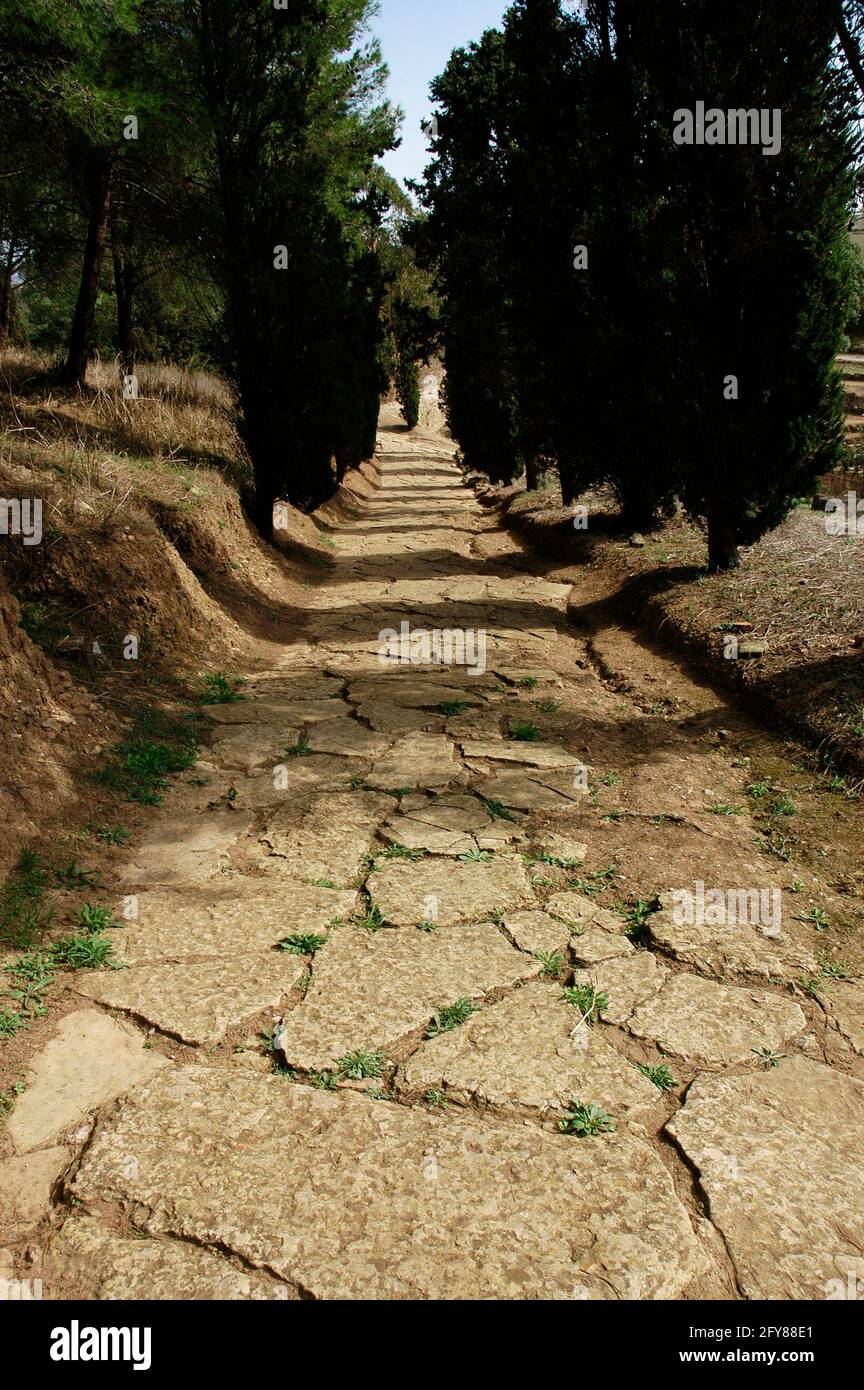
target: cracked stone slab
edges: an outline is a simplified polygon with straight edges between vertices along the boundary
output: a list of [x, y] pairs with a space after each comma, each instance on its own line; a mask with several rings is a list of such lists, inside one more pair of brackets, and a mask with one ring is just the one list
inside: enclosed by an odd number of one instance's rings
[[531, 768], [550, 769], [573, 769], [584, 766], [578, 759], [561, 747], [503, 739], [465, 740], [460, 743], [465, 758], [499, 761], [521, 764]]
[[279, 786], [284, 804], [295, 805], [308, 799], [309, 795], [326, 791], [344, 791], [350, 784], [350, 780], [357, 770], [356, 764], [351, 758], [311, 753], [303, 756], [285, 758], [279, 765]]
[[830, 993], [827, 989], [822, 996], [822, 1003], [838, 1032], [855, 1053], [864, 1057], [864, 989], [860, 982], [847, 982], [839, 981], [831, 984]]
[[[481, 841], [492, 842], [496, 848], [516, 838], [520, 834], [511, 824], [497, 821], [487, 814], [482, 802], [473, 797], [465, 795], [438, 798], [434, 800], [403, 798], [399, 811], [386, 823], [385, 832], [393, 841], [414, 849], [424, 849], [432, 853], [456, 855], [476, 849]], [[498, 825], [506, 827], [501, 835], [498, 831]]]
[[206, 706], [203, 711], [206, 717], [220, 725], [274, 725], [279, 731], [279, 737], [286, 729], [295, 730], [309, 724], [336, 718], [345, 711], [345, 705], [333, 699], [310, 700], [268, 699], [246, 699], [236, 702]]
[[270, 846], [285, 872], [295, 878], [310, 881], [322, 879], [344, 886], [355, 880], [361, 868], [363, 856], [372, 849], [377, 827], [392, 806], [392, 798], [355, 791], [335, 793], [315, 798], [307, 810], [300, 812], [287, 806], [271, 816], [261, 841]]
[[479, 1102], [501, 1112], [561, 1115], [573, 1097], [585, 1104], [596, 1104], [617, 1119], [644, 1118], [658, 1107], [658, 1091], [638, 1070], [604, 1041], [597, 1029], [578, 1023], [579, 1012], [562, 999], [559, 986], [530, 983], [498, 1003], [481, 1009], [455, 1030], [428, 1041], [404, 1063], [400, 1071], [401, 1083], [408, 1092], [420, 1094], [430, 1089], [441, 1089], [463, 1103]]
[[571, 951], [574, 961], [579, 965], [589, 967], [612, 959], [629, 956], [635, 954], [635, 948], [623, 933], [617, 936], [612, 932], [592, 924], [579, 934], [570, 938]]
[[135, 852], [135, 859], [119, 870], [119, 878], [127, 883], [145, 885], [166, 885], [201, 881], [215, 877], [226, 861], [227, 854], [252, 825], [252, 817], [241, 812], [229, 815], [210, 814], [207, 819], [197, 821], [165, 816], [146, 832]]
[[98, 1131], [72, 1184], [73, 1195], [85, 1204], [112, 1201], [139, 1214], [138, 1221], [152, 1237], [167, 1234], [219, 1246], [322, 1299], [606, 1299], [632, 1296], [635, 1278], [642, 1298], [680, 1297], [706, 1265], [666, 1168], [644, 1142], [625, 1132], [586, 1142], [515, 1125], [470, 1125], [342, 1092], [331, 1094], [280, 1080], [199, 1067], [177, 1069], [171, 1083], [153, 1085], [142, 1098], [132, 1097]]
[[790, 999], [755, 988], [722, 985], [710, 980], [686, 974], [672, 975], [657, 995], [640, 1005], [627, 1024], [634, 1036], [650, 1039], [664, 1052], [708, 1062], [737, 1062], [753, 1060], [753, 1050], [763, 1046], [779, 1051], [789, 1039], [805, 1029], [806, 1019], [799, 1005]]
[[746, 1299], [811, 1300], [845, 1297], [848, 1269], [860, 1264], [864, 1242], [864, 1210], [856, 1197], [860, 1190], [860, 1156], [864, 1148], [864, 1083], [817, 1062], [795, 1055], [775, 1068], [739, 1075], [698, 1077], [689, 1090], [686, 1103], [666, 1127], [697, 1170], [710, 1203], [711, 1219], [724, 1236]]
[[294, 990], [306, 971], [303, 958], [275, 951], [268, 954], [213, 960], [183, 965], [163, 964], [136, 966], [121, 972], [87, 974], [75, 982], [78, 991], [101, 1003], [138, 1017], [160, 1030], [193, 1045], [218, 1045], [230, 1028], [266, 1008], [278, 1009], [284, 996]]
[[454, 686], [432, 680], [416, 680], [400, 674], [385, 676], [370, 680], [356, 680], [349, 688], [347, 697], [352, 703], [363, 704], [373, 702], [393, 703], [402, 707], [428, 709], [435, 712], [440, 704], [458, 701], [472, 705], [481, 705], [485, 703], [483, 694], [468, 687]]
[[332, 890], [288, 882], [273, 886], [254, 879], [247, 879], [212, 894], [149, 891], [132, 901], [126, 898], [117, 918], [134, 905], [138, 916], [112, 937], [119, 959], [128, 964], [155, 961], [222, 959], [238, 955], [261, 954], [292, 933], [312, 932], [321, 935], [336, 916], [347, 917], [355, 909], [356, 893], [346, 890]]
[[286, 700], [293, 704], [301, 701], [320, 702], [330, 699], [335, 703], [335, 698], [341, 695], [345, 685], [345, 678], [338, 674], [322, 674], [318, 671], [302, 673], [292, 676], [277, 669], [270, 673], [263, 673], [250, 679], [244, 689], [247, 696], [255, 698]]
[[559, 917], [570, 925], [576, 933], [581, 933], [592, 927], [625, 939], [624, 934], [624, 920], [616, 914], [601, 907], [588, 897], [575, 891], [565, 891], [553, 895], [546, 902], [545, 909], [549, 914]]
[[264, 1275], [238, 1269], [219, 1254], [191, 1244], [164, 1239], [125, 1239], [99, 1226], [91, 1217], [70, 1218], [49, 1245], [44, 1275], [51, 1298], [122, 1301], [133, 1300], [233, 1301], [286, 1299], [294, 1296], [287, 1286], [268, 1279]]
[[416, 1033], [422, 1035], [436, 1010], [462, 997], [482, 998], [493, 992], [505, 990], [539, 974], [539, 963], [515, 951], [493, 924], [485, 923], [429, 933], [382, 930], [374, 934], [358, 928], [337, 931], [316, 956], [312, 982], [303, 1002], [287, 1016], [280, 1046], [287, 1063], [310, 1071], [331, 1068], [335, 1060], [362, 1047], [385, 1052]]
[[444, 715], [433, 716], [419, 709], [406, 707], [380, 700], [372, 700], [361, 704], [357, 710], [358, 716], [366, 721], [372, 730], [385, 734], [396, 735], [414, 732], [424, 732], [441, 733], [445, 725]]
[[514, 770], [508, 769], [494, 774], [483, 780], [477, 789], [485, 798], [502, 802], [505, 806], [519, 810], [569, 811], [587, 795], [586, 791], [574, 785], [574, 780], [570, 772], [538, 769]]
[[8, 1231], [16, 1227], [26, 1228], [36, 1226], [47, 1212], [53, 1187], [71, 1160], [73, 1150], [61, 1146], [41, 1150], [0, 1161], [0, 1230]]
[[627, 1022], [639, 1004], [658, 992], [669, 975], [669, 968], [650, 952], [637, 950], [632, 954], [603, 961], [599, 966], [588, 970], [576, 970], [575, 977], [576, 983], [590, 983], [598, 993], [607, 995], [608, 1004], [600, 1010], [601, 1019], [620, 1026]]
[[566, 954], [571, 935], [567, 926], [544, 911], [528, 909], [506, 913], [502, 925], [509, 936], [520, 950], [528, 952], [535, 956], [541, 953], [552, 954], [559, 952]]
[[244, 724], [235, 732], [216, 738], [210, 747], [210, 756], [221, 767], [248, 773], [263, 768], [273, 768], [284, 761], [286, 748], [295, 741], [299, 732], [304, 726], [303, 721], [299, 719], [293, 723], [287, 721], [277, 728], [270, 725]]
[[451, 784], [462, 773], [462, 765], [453, 743], [443, 735], [416, 733], [401, 736], [384, 755], [375, 762], [366, 779], [370, 786], [386, 790], [404, 787], [413, 788], [443, 788]]
[[552, 832], [545, 832], [542, 836], [541, 843], [542, 851], [559, 860], [582, 864], [587, 856], [588, 847], [585, 843], [564, 835]]
[[380, 907], [386, 920], [395, 926], [412, 926], [428, 920], [442, 926], [488, 918], [492, 913], [533, 905], [535, 901], [522, 859], [512, 856], [502, 856], [490, 862], [464, 863], [432, 859], [419, 862], [393, 860], [380, 865], [368, 879], [367, 885], [372, 901]]
[[306, 737], [311, 752], [369, 759], [381, 758], [389, 748], [390, 739], [374, 733], [356, 719], [345, 717], [333, 719], [313, 727]]
[[170, 1065], [166, 1058], [144, 1049], [144, 1037], [136, 1030], [89, 1007], [66, 1015], [58, 1024], [56, 1035], [29, 1064], [25, 1090], [20, 1096], [7, 1122], [8, 1135], [19, 1154], [54, 1141], [89, 1113], [132, 1088], [151, 1079], [157, 1071]]
[[646, 925], [649, 936], [654, 945], [677, 960], [715, 978], [735, 977], [777, 983], [787, 983], [798, 979], [802, 972], [811, 975], [818, 973], [818, 964], [812, 952], [785, 933], [775, 937], [746, 922], [721, 925], [677, 924], [667, 894], [661, 898], [664, 908], [647, 919]]

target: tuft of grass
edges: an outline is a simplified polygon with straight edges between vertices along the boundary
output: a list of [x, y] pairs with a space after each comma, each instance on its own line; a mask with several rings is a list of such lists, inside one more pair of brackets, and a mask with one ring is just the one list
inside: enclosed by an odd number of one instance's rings
[[382, 794], [386, 795], [395, 799], [399, 799], [412, 793], [416, 789], [412, 787], [402, 787], [398, 788], [384, 789]]
[[334, 890], [338, 888], [337, 884], [331, 880], [327, 879], [317, 879], [312, 881], [311, 882], [311, 886], [321, 887]]
[[132, 834], [131, 830], [119, 825], [103, 825], [95, 828], [94, 833], [97, 839], [104, 843], [122, 846], [128, 842]]
[[352, 773], [349, 778], [349, 786], [351, 790], [365, 789], [367, 784], [365, 775], [361, 773]]
[[582, 1020], [591, 1027], [599, 1013], [608, 1006], [608, 995], [604, 992], [599, 992], [590, 984], [573, 984], [575, 985], [563, 989], [561, 998], [579, 1011], [582, 1016]]
[[439, 704], [438, 708], [441, 713], [449, 717], [454, 717], [459, 715], [470, 706], [465, 702], [459, 701], [444, 701]]
[[797, 915], [795, 919], [813, 925], [818, 933], [829, 929], [830, 922], [825, 911], [821, 908], [815, 906], [807, 912]]
[[560, 950], [552, 952], [535, 952], [535, 958], [541, 963], [541, 977], [549, 979], [559, 979], [566, 965], [564, 953]]
[[604, 869], [592, 871], [583, 877], [578, 877], [569, 881], [568, 888], [590, 898], [609, 887], [617, 872], [619, 866], [614, 863], [609, 865]]
[[547, 714], [553, 714], [562, 707], [563, 702], [552, 699], [546, 699], [548, 700], [535, 702], [535, 706], [539, 712]]
[[0, 1092], [0, 1118], [6, 1117], [11, 1113], [17, 1099], [24, 1091], [26, 1088], [24, 1081], [19, 1080], [14, 1082], [6, 1089]]
[[360, 1049], [335, 1060], [335, 1065], [338, 1075], [346, 1079], [355, 1080], [381, 1077], [384, 1061], [382, 1053]]
[[444, 1110], [448, 1107], [448, 1102], [445, 1093], [437, 1089], [428, 1089], [424, 1096], [424, 1102], [431, 1110], [436, 1108]]
[[715, 803], [709, 808], [712, 813], [725, 816], [735, 816], [745, 814], [745, 809], [741, 807], [723, 803]]
[[300, 956], [315, 955], [327, 941], [327, 937], [311, 933], [291, 934], [279, 942], [278, 947], [280, 951]]
[[379, 857], [383, 859], [391, 859], [408, 860], [414, 862], [423, 858], [423, 852], [419, 850], [413, 850], [399, 843], [393, 843], [384, 850]]
[[114, 920], [111, 908], [104, 906], [95, 906], [87, 902], [78, 912], [76, 919], [80, 926], [89, 933], [98, 933], [106, 930], [118, 928], [122, 925]]
[[468, 863], [483, 862], [489, 862], [493, 859], [493, 855], [491, 851], [479, 849], [474, 849], [461, 853], [457, 857], [460, 861]]
[[230, 703], [244, 700], [246, 696], [241, 693], [240, 688], [245, 682], [242, 678], [232, 677], [222, 672], [218, 672], [202, 676], [202, 693], [198, 702], [203, 705], [212, 705]]
[[846, 964], [842, 961], [831, 960], [824, 951], [820, 951], [818, 957], [821, 977], [825, 979], [850, 980], [852, 976]]
[[159, 805], [170, 776], [187, 770], [197, 761], [199, 749], [198, 737], [186, 722], [170, 718], [157, 711], [144, 711], [138, 718], [130, 737], [109, 750], [106, 762], [96, 775], [98, 781], [124, 796], [127, 801], [145, 805]]
[[581, 1137], [588, 1137], [614, 1131], [616, 1123], [602, 1108], [594, 1105], [586, 1105], [575, 1099], [571, 1099], [570, 1108], [562, 1119], [558, 1121], [557, 1127], [560, 1132], [571, 1134]]
[[363, 918], [357, 917], [354, 919], [357, 926], [375, 932], [384, 928], [387, 924], [381, 909], [377, 905], [372, 903]]
[[428, 921], [423, 921], [418, 924], [417, 929], [424, 932], [432, 932], [436, 930], [436, 924]]
[[519, 682], [520, 687], [524, 688], [530, 691], [534, 690], [539, 682], [537, 677], [528, 676], [521, 679]]
[[491, 819], [501, 819], [507, 821], [514, 822], [518, 819], [513, 810], [507, 807], [501, 802], [497, 800], [484, 797], [478, 793], [475, 793], [486, 810]]
[[19, 1013], [4, 1009], [0, 1009], [0, 1040], [10, 1040], [15, 1037], [22, 1028], [26, 1027], [26, 1021]]
[[467, 998], [462, 997], [449, 1006], [442, 1007], [434, 1014], [425, 1034], [426, 1038], [430, 1039], [453, 1030], [465, 1022], [477, 1009]]
[[301, 736], [296, 742], [285, 749], [285, 757], [296, 758], [309, 755], [312, 751], [309, 743], [305, 736]]
[[672, 1089], [678, 1084], [667, 1064], [652, 1065], [639, 1064], [637, 1069], [663, 1093]]
[[542, 863], [569, 870], [579, 868], [582, 861], [575, 858], [567, 858], [556, 856], [547, 852], [543, 851], [533, 856], [526, 856], [529, 862], [533, 859], [533, 862]]
[[51, 961], [59, 965], [65, 965], [72, 969], [124, 969], [124, 965], [116, 960], [114, 945], [109, 939], [97, 933], [79, 933], [63, 941], [51, 945], [50, 956]]
[[76, 891], [99, 886], [99, 877], [98, 873], [81, 866], [74, 860], [62, 867], [54, 870], [55, 882], [60, 887]]
[[14, 1001], [12, 1011], [8, 1015], [7, 1029], [14, 1028], [15, 1032], [28, 1025], [31, 1018], [45, 1015], [44, 992], [55, 980], [55, 972], [50, 961], [45, 958], [41, 952], [30, 951], [4, 966], [4, 974], [9, 975], [14, 983], [0, 992], [5, 997]]
[[46, 896], [49, 869], [43, 858], [29, 847], [21, 849], [17, 863], [0, 888], [0, 944], [16, 949], [27, 949], [42, 938], [52, 922], [53, 910]]
[[636, 937], [641, 933], [648, 918], [660, 908], [660, 900], [656, 894], [651, 900], [636, 900], [629, 903], [622, 914], [625, 922], [625, 934], [629, 937]]
[[508, 733], [508, 737], [514, 741], [536, 742], [541, 739], [541, 733], [539, 729], [535, 724], [528, 722], [521, 722], [512, 726]]

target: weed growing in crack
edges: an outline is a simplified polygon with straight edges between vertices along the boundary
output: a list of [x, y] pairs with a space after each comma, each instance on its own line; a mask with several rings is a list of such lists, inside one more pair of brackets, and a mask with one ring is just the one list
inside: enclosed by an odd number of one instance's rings
[[386, 927], [387, 923], [381, 909], [376, 904], [371, 903], [364, 917], [355, 917], [354, 921], [357, 926], [374, 932]]
[[671, 1090], [678, 1084], [676, 1079], [672, 1074], [667, 1064], [652, 1065], [640, 1064], [636, 1067], [650, 1082], [663, 1092]]
[[492, 852], [484, 849], [472, 849], [457, 855], [459, 861], [467, 863], [490, 862], [493, 858]]
[[537, 677], [528, 676], [521, 679], [519, 682], [520, 687], [532, 691], [535, 689], [539, 682]]
[[532, 862], [542, 863], [568, 870], [575, 869], [579, 867], [582, 861], [577, 858], [567, 858], [554, 855], [545, 851], [541, 851], [535, 855], [529, 855], [523, 856], [526, 862]]
[[751, 1051], [757, 1058], [761, 1065], [769, 1069], [779, 1066], [780, 1061], [786, 1057], [786, 1053], [778, 1052], [764, 1045], [763, 1047], [751, 1049]]
[[508, 736], [512, 741], [529, 742], [535, 742], [540, 741], [541, 737], [540, 729], [535, 724], [528, 722], [521, 722], [512, 726], [508, 732]]
[[352, 773], [349, 778], [349, 786], [351, 790], [366, 789], [367, 784], [365, 774], [359, 773]]
[[565, 969], [566, 962], [564, 954], [561, 950], [552, 952], [535, 952], [535, 958], [541, 963], [541, 978], [558, 980]]
[[514, 822], [518, 819], [513, 810], [507, 807], [501, 802], [497, 800], [484, 797], [478, 793], [475, 794], [485, 808], [490, 818]]
[[615, 1131], [615, 1122], [602, 1108], [594, 1105], [585, 1105], [575, 1099], [571, 1099], [570, 1108], [562, 1119], [558, 1121], [557, 1127], [560, 1132], [571, 1134], [581, 1137], [588, 1137]]
[[824, 951], [820, 951], [818, 957], [821, 977], [825, 979], [850, 980], [852, 976], [844, 962], [831, 960]]
[[97, 933], [111, 929], [119, 929], [122, 925], [115, 921], [110, 908], [102, 905], [95, 906], [87, 902], [79, 911], [77, 915], [77, 922], [87, 933]]
[[465, 1022], [476, 1011], [476, 1007], [468, 998], [462, 997], [449, 1006], [442, 1007], [434, 1014], [425, 1034], [426, 1038], [430, 1039], [453, 1030]]
[[383, 859], [393, 859], [408, 860], [414, 862], [421, 860], [424, 856], [422, 851], [410, 849], [402, 844], [397, 843], [393, 843], [384, 850], [379, 857]]
[[132, 832], [121, 825], [101, 825], [94, 830], [95, 837], [104, 843], [121, 846], [126, 844], [131, 837]]
[[312, 886], [335, 890], [339, 887], [337, 884], [331, 880], [325, 879], [318, 879], [310, 881]]
[[549, 714], [553, 714], [562, 707], [563, 702], [552, 699], [534, 702], [534, 706], [540, 713]]
[[326, 944], [327, 937], [312, 933], [291, 934], [278, 943], [278, 949], [283, 952], [299, 956], [314, 955]]
[[610, 864], [604, 869], [590, 872], [583, 877], [578, 877], [569, 881], [567, 886], [571, 891], [576, 891], [589, 898], [609, 887], [617, 872], [618, 864]]
[[222, 672], [218, 672], [210, 674], [205, 674], [202, 679], [202, 692], [199, 702], [203, 705], [212, 705], [230, 703], [245, 700], [245, 696], [240, 692], [240, 688], [245, 682], [242, 678], [232, 677]]
[[409, 795], [416, 789], [412, 787], [402, 787], [400, 788], [383, 789], [382, 794], [396, 799], [400, 799], [405, 796]]
[[561, 998], [578, 1010], [582, 1016], [582, 1020], [592, 1027], [599, 1013], [607, 1007], [609, 1002], [608, 995], [603, 992], [598, 992], [592, 984], [582, 983], [563, 988]]
[[357, 1080], [369, 1078], [375, 1079], [381, 1076], [384, 1062], [383, 1053], [360, 1049], [335, 1060], [335, 1065], [338, 1075], [349, 1080]]
[[631, 938], [638, 937], [642, 932], [649, 917], [660, 909], [660, 897], [655, 895], [652, 899], [631, 901], [622, 912], [625, 923], [625, 935]]
[[49, 957], [53, 963], [67, 966], [72, 969], [91, 969], [96, 970], [104, 968], [117, 970], [126, 968], [124, 964], [116, 960], [114, 945], [109, 939], [98, 933], [74, 934], [71, 938], [52, 944]]
[[461, 714], [469, 707], [466, 702], [458, 701], [444, 701], [439, 704], [438, 708], [441, 713], [449, 717], [455, 717]]
[[285, 749], [285, 757], [297, 758], [311, 754], [311, 747], [305, 736], [300, 736], [296, 742]]
[[424, 921], [417, 924], [417, 929], [424, 932], [434, 932], [437, 928], [435, 923], [427, 921]]
[[428, 1108], [446, 1110], [449, 1103], [444, 1092], [436, 1089], [428, 1089], [424, 1096], [424, 1102]]

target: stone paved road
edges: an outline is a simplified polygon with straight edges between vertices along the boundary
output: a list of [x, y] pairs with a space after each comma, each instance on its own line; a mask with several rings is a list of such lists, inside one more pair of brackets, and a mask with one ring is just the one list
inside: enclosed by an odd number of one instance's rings
[[[749, 815], [712, 815], [711, 805], [741, 803], [742, 775], [715, 736], [725, 711], [713, 693], [670, 670], [679, 694], [676, 718], [647, 714], [601, 673], [566, 615], [570, 586], [538, 577], [461, 482], [449, 444], [383, 430], [380, 484], [337, 529], [334, 574], [316, 593], [305, 642], [287, 648], [282, 665], [250, 682], [246, 701], [214, 708], [206, 787], [178, 786], [123, 875], [139, 911], [121, 934], [127, 969], [80, 978], [81, 1005], [42, 1054], [9, 1123], [18, 1156], [0, 1166], [0, 1193], [26, 1223], [61, 1173], [42, 1278], [51, 1297], [547, 1299], [820, 1298], [864, 1273], [859, 1167], [864, 1132], [864, 1014], [860, 984], [838, 985], [823, 1006], [797, 984], [817, 969], [813, 934], [786, 912], [782, 925], [678, 923], [668, 892], [691, 884], [787, 888], [790, 876], [756, 847]], [[380, 664], [380, 632], [408, 628], [486, 634], [474, 665]], [[663, 898], [638, 932], [607, 905], [649, 879]], [[558, 1129], [576, 1104], [605, 1111], [610, 1126], [584, 1138]], [[675, 1081], [664, 1091], [639, 1068], [665, 1067]], [[206, 807], [234, 787], [230, 808]]]

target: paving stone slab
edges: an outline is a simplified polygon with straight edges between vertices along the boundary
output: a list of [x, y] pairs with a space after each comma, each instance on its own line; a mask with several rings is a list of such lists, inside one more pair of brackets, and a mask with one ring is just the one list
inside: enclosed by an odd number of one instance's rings
[[286, 721], [281, 727], [258, 724], [244, 724], [234, 732], [215, 738], [209, 751], [213, 761], [221, 767], [248, 773], [260, 768], [272, 768], [285, 761], [285, 750], [296, 741], [299, 731], [304, 727], [302, 719], [292, 723]]
[[634, 955], [636, 949], [623, 933], [617, 935], [592, 924], [575, 936], [571, 937], [571, 952], [574, 962], [579, 965], [589, 967], [612, 959]]
[[228, 853], [252, 826], [252, 816], [243, 812], [224, 814], [214, 812], [202, 819], [163, 817], [146, 832], [134, 852], [134, 859], [119, 870], [118, 877], [126, 883], [138, 885], [165, 885], [198, 882], [214, 878], [226, 862]]
[[136, 897], [124, 899], [118, 908], [117, 919], [121, 921], [123, 912], [137, 907], [137, 917], [111, 937], [119, 959], [128, 964], [157, 961], [222, 959], [238, 955], [261, 954], [292, 933], [310, 932], [322, 935], [335, 917], [348, 917], [354, 909], [357, 900], [355, 891], [326, 889], [292, 882], [273, 884], [257, 879], [243, 879], [216, 892], [202, 893], [151, 890]]
[[369, 786], [386, 790], [400, 788], [443, 788], [453, 783], [462, 774], [462, 765], [453, 743], [443, 735], [415, 733], [399, 737], [387, 753], [376, 761], [366, 778]]
[[144, 1049], [144, 1037], [136, 1030], [89, 1007], [66, 1015], [59, 1023], [56, 1034], [29, 1064], [25, 1090], [18, 1098], [6, 1125], [15, 1150], [22, 1153], [51, 1143], [94, 1110], [154, 1076], [162, 1068], [170, 1065], [166, 1058]]
[[264, 1275], [236, 1268], [220, 1254], [178, 1241], [124, 1238], [104, 1229], [88, 1217], [69, 1218], [50, 1244], [43, 1278], [50, 1298], [110, 1301], [220, 1301], [272, 1300], [296, 1297], [287, 1285], [268, 1279]]
[[536, 903], [522, 860], [509, 854], [488, 862], [463, 863], [440, 859], [430, 859], [418, 862], [396, 860], [379, 865], [367, 881], [367, 888], [373, 902], [379, 905], [387, 921], [395, 926], [410, 926], [429, 921], [445, 926], [487, 918], [494, 912], [525, 907]]
[[316, 711], [320, 708], [329, 711], [319, 717], [333, 718], [344, 708], [335, 701], [308, 702], [266, 699], [245, 699], [235, 702], [206, 706], [202, 711], [206, 718], [219, 725], [241, 726], [258, 725], [273, 725], [282, 732], [285, 728], [298, 729], [315, 717], [304, 712], [309, 709]]
[[355, 791], [332, 793], [315, 798], [306, 810], [299, 813], [288, 805], [270, 817], [262, 838], [280, 860], [286, 873], [300, 880], [312, 881], [322, 879], [345, 886], [354, 882], [361, 869], [363, 856], [372, 849], [377, 828], [393, 805], [392, 798]]
[[166, 1033], [192, 1045], [218, 1045], [230, 1028], [266, 1008], [278, 1009], [285, 995], [297, 986], [306, 969], [303, 959], [288, 953], [274, 951], [264, 955], [253, 955], [181, 965], [149, 964], [118, 972], [86, 974], [76, 981], [78, 991], [103, 1004], [127, 1012]]
[[582, 1103], [600, 1105], [611, 1117], [644, 1119], [658, 1108], [658, 1091], [637, 1069], [603, 1040], [598, 1029], [578, 1023], [579, 1015], [561, 996], [560, 986], [530, 983], [498, 1003], [483, 1007], [456, 1030], [425, 1042], [400, 1068], [400, 1086], [420, 1096], [430, 1089], [443, 1090], [463, 1103], [480, 1103], [502, 1113], [528, 1113], [538, 1111], [551, 1116], [561, 1115], [574, 1097]]
[[640, 1003], [658, 993], [669, 974], [669, 967], [648, 951], [638, 950], [631, 954], [604, 961], [588, 970], [580, 969], [573, 972], [576, 983], [590, 983], [599, 994], [606, 994], [608, 1002], [600, 1011], [601, 1018], [610, 1023], [624, 1025]]
[[507, 770], [495, 773], [478, 784], [477, 789], [485, 798], [502, 802], [505, 806], [519, 810], [571, 811], [588, 793], [575, 786], [572, 775], [568, 772], [526, 769], [522, 770]]
[[540, 953], [551, 954], [559, 951], [566, 956], [571, 936], [570, 930], [564, 923], [541, 910], [525, 909], [505, 913], [502, 924], [505, 931], [519, 949], [535, 955]]
[[9, 1231], [15, 1228], [33, 1228], [48, 1212], [53, 1187], [71, 1160], [73, 1151], [69, 1148], [61, 1146], [41, 1150], [0, 1161], [0, 1230]]
[[641, 1004], [627, 1025], [634, 1035], [654, 1041], [661, 1050], [684, 1057], [711, 1062], [737, 1062], [753, 1060], [753, 1050], [764, 1046], [780, 1052], [788, 1040], [805, 1029], [806, 1019], [799, 1005], [791, 999], [752, 987], [727, 986], [687, 974], [672, 975], [660, 992]]
[[847, 1274], [857, 1264], [864, 1274], [864, 1210], [860, 1202], [860, 1157], [864, 1147], [864, 1083], [809, 1059], [794, 1055], [773, 1068], [741, 1075], [697, 1077], [687, 1094], [686, 1104], [666, 1126], [698, 1172], [710, 1205], [711, 1220], [724, 1236], [745, 1299], [818, 1300], [847, 1297]]
[[442, 681], [412, 679], [401, 674], [377, 677], [373, 680], [359, 680], [352, 682], [346, 696], [352, 703], [383, 702], [410, 708], [424, 708], [434, 712], [441, 703], [458, 701], [472, 705], [481, 705], [486, 702], [484, 695], [469, 684], [456, 686]]
[[374, 733], [358, 720], [344, 717], [317, 724], [307, 733], [307, 741], [311, 750], [316, 753], [340, 755], [355, 758], [374, 759], [381, 758], [389, 748], [391, 739]]
[[552, 895], [545, 904], [545, 909], [549, 914], [562, 918], [577, 934], [586, 931], [590, 926], [626, 940], [624, 933], [625, 924], [621, 916], [601, 907], [592, 899], [575, 891], [568, 890]]
[[864, 1056], [864, 989], [860, 982], [843, 982], [839, 981], [824, 990], [822, 997], [823, 1005], [840, 1035], [858, 1056]]
[[168, 1233], [235, 1252], [245, 1263], [266, 1268], [316, 1298], [577, 1300], [631, 1297], [636, 1279], [643, 1299], [679, 1297], [705, 1269], [705, 1261], [666, 1168], [644, 1142], [626, 1133], [584, 1141], [510, 1125], [470, 1125], [342, 1092], [333, 1095], [304, 1086], [212, 1068], [183, 1068], [169, 1084], [153, 1085], [140, 1101], [133, 1097], [99, 1130], [74, 1180], [73, 1192], [82, 1203], [117, 1202], [152, 1236]]
[[435, 1011], [463, 997], [472, 999], [507, 990], [540, 973], [537, 961], [515, 951], [493, 924], [486, 923], [425, 933], [384, 929], [374, 933], [356, 927], [335, 932], [316, 957], [312, 980], [303, 1002], [287, 1016], [279, 1045], [287, 1064], [316, 1071], [332, 1068], [335, 1060], [357, 1050], [387, 1051], [415, 1034], [423, 1035]]
[[445, 717], [441, 715], [433, 715], [421, 709], [410, 707], [403, 707], [394, 703], [381, 700], [363, 702], [358, 708], [357, 715], [367, 722], [372, 730], [387, 734], [396, 735], [412, 732], [426, 732], [439, 733], [443, 731], [445, 726]]
[[460, 746], [465, 757], [474, 760], [488, 760], [509, 763], [518, 763], [530, 768], [551, 769], [573, 769], [583, 766], [579, 759], [562, 748], [543, 744], [499, 739], [463, 739]]
[[668, 895], [662, 895], [663, 909], [648, 918], [646, 924], [649, 938], [659, 950], [705, 974], [720, 978], [749, 979], [780, 983], [796, 981], [803, 973], [810, 975], [818, 973], [817, 961], [809, 948], [794, 940], [785, 929], [776, 937], [746, 922], [717, 925], [677, 923]]

